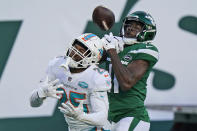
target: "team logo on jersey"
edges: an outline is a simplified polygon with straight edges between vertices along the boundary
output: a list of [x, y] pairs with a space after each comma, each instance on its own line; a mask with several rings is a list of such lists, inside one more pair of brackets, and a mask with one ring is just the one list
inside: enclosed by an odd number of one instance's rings
[[88, 84], [85, 82], [79, 81], [78, 86], [80, 86], [82, 88], [88, 88]]
[[123, 59], [127, 61], [128, 61], [132, 60], [132, 56], [128, 55], [126, 55], [126, 57], [125, 55]]

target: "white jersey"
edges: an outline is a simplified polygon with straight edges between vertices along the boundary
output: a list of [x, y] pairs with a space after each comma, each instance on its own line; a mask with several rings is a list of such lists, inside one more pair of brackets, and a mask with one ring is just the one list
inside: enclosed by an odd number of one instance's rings
[[[75, 107], [79, 106], [79, 101], [82, 100], [84, 101], [84, 111], [88, 114], [100, 112], [102, 112], [100, 113], [107, 112], [103, 114], [106, 116], [101, 115], [97, 115], [96, 117], [100, 117], [101, 119], [98, 123], [107, 123], [108, 101], [107, 95], [107, 91], [110, 90], [111, 86], [111, 79], [107, 71], [101, 69], [95, 65], [92, 65], [89, 67], [84, 71], [80, 73], [76, 73], [72, 74], [61, 66], [63, 64], [66, 62], [66, 58], [62, 56], [63, 57], [57, 57], [50, 61], [47, 70], [47, 76], [51, 81], [57, 79], [59, 79], [59, 84], [63, 84], [64, 85], [60, 90], [64, 91], [64, 95], [63, 93], [60, 100], [61, 103], [65, 103], [69, 102], [70, 103]], [[100, 128], [102, 124], [98, 124], [95, 122], [96, 124], [93, 123], [93, 124], [80, 121], [77, 120], [72, 118], [65, 115], [65, 118], [68, 124], [71, 131], [87, 131], [97, 127]], [[99, 118], [89, 118], [91, 119], [95, 119], [95, 121], [99, 120]]]

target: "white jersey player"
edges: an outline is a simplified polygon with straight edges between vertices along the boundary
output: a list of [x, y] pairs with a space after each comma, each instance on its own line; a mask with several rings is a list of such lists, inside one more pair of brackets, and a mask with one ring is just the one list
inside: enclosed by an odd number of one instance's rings
[[69, 131], [91, 131], [108, 130], [108, 123], [107, 119], [108, 111], [108, 101], [107, 92], [111, 87], [111, 79], [107, 71], [101, 69], [96, 65], [102, 56], [103, 50], [103, 46], [100, 38], [95, 35], [90, 33], [87, 33], [82, 35], [73, 41], [67, 50], [66, 56], [57, 57], [50, 61], [47, 70], [47, 75], [46, 80], [41, 83], [41, 87], [33, 91], [33, 92], [30, 98], [30, 102], [32, 107], [37, 107], [41, 106], [43, 102], [46, 97], [54, 97], [59, 99], [62, 104], [59, 108], [64, 115], [65, 119], [68, 124]]

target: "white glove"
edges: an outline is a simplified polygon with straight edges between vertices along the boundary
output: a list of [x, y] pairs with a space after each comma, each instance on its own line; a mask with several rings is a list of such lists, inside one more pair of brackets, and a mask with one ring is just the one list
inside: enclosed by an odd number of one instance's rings
[[114, 36], [113, 35], [111, 31], [109, 35], [105, 34], [107, 35], [104, 35], [104, 37], [102, 39], [104, 45], [103, 45], [106, 51], [110, 49], [116, 49], [116, 52], [119, 53], [120, 51], [124, 51], [123, 50], [124, 43], [122, 37]]
[[110, 31], [110, 33], [108, 36], [106, 33], [102, 39], [104, 45], [103, 45], [105, 50], [107, 51], [107, 50], [111, 49], [115, 49], [116, 46], [114, 42], [113, 44], [113, 35]]
[[124, 42], [122, 37], [114, 36], [114, 41], [116, 42], [115, 46], [116, 44], [116, 50], [118, 54], [120, 52], [123, 51], [124, 47]]
[[58, 108], [60, 111], [61, 112], [66, 115], [70, 117], [72, 117], [78, 120], [82, 119], [82, 118], [85, 113], [84, 111], [83, 113], [83, 100], [81, 100], [79, 106], [78, 107], [74, 107], [72, 104], [67, 102], [66, 104], [64, 103], [60, 104], [62, 105], [62, 107], [58, 107]]
[[38, 94], [40, 98], [51, 97], [59, 99], [61, 98], [61, 94], [65, 93], [62, 91], [58, 91], [55, 89], [61, 88], [59, 87], [63, 87], [63, 86], [62, 84], [58, 85], [56, 84], [60, 81], [57, 79], [53, 81], [48, 81], [48, 76], [46, 82], [44, 82], [38, 90]]

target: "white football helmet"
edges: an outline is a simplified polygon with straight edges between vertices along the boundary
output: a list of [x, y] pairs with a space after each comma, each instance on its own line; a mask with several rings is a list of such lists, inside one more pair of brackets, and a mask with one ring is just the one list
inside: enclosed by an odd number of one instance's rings
[[[102, 58], [103, 52], [103, 46], [102, 42], [100, 38], [94, 34], [90, 33], [86, 33], [79, 36], [79, 37], [73, 40], [67, 49], [66, 54], [66, 56], [71, 58], [69, 63], [68, 66], [72, 68], [86, 68], [90, 65], [94, 64], [98, 64], [99, 60]], [[73, 46], [77, 43], [84, 48], [88, 50], [85, 51], [85, 53], [82, 53]], [[72, 58], [76, 55], [77, 55], [81, 57], [81, 60], [77, 61], [76, 61]], [[74, 55], [70, 56], [71, 52], [74, 52]]]

